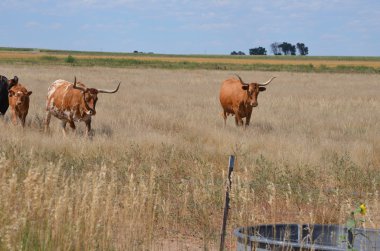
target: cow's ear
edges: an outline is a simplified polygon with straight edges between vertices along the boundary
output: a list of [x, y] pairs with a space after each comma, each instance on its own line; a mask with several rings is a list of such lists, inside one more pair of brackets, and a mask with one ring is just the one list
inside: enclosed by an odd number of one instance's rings
[[16, 85], [18, 82], [18, 77], [16, 76], [14, 76], [13, 81]]
[[266, 90], [266, 88], [264, 87], [259, 87], [259, 91], [262, 92]]
[[248, 90], [249, 88], [249, 86], [247, 85], [242, 85], [242, 89], [244, 90]]
[[14, 96], [15, 92], [13, 90], [9, 90], [8, 93], [9, 98], [10, 97]]
[[27, 94], [29, 97], [32, 93], [32, 91], [28, 91]]

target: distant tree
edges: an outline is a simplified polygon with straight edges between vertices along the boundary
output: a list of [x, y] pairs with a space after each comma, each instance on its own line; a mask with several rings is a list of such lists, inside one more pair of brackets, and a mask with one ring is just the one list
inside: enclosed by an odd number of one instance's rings
[[294, 45], [292, 45], [290, 49], [291, 55], [296, 55], [296, 46]]
[[296, 44], [299, 54], [300, 55], [304, 55], [302, 56], [308, 55], [308, 47], [306, 47], [304, 43], [298, 43]]
[[289, 55], [290, 53], [291, 44], [287, 43], [288, 42], [284, 42], [280, 44], [279, 45], [278, 47], [280, 48], [284, 55]]
[[285, 42], [282, 43], [277, 46], [282, 50], [282, 51], [284, 55], [296, 55], [296, 47], [293, 45], [289, 43]]
[[234, 51], [229, 54], [231, 55], [245, 55], [245, 53], [241, 51], [235, 52], [237, 51]]
[[276, 42], [275, 42], [270, 45], [272, 53], [274, 54], [272, 55], [282, 55], [281, 52], [281, 48], [279, 47], [280, 43]]
[[265, 48], [261, 47], [257, 47], [255, 48], [249, 49], [249, 54], [252, 55], [267, 55], [267, 52]]

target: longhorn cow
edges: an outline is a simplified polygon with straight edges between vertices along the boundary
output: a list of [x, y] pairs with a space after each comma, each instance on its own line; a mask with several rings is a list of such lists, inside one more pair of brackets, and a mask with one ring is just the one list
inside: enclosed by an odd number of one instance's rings
[[98, 100], [97, 94], [102, 93], [115, 93], [118, 91], [121, 81], [114, 90], [110, 90], [90, 88], [86, 87], [83, 83], [77, 82], [75, 77], [74, 84], [65, 80], [57, 80], [51, 84], [48, 90], [46, 108], [45, 131], [48, 131], [51, 115], [54, 116], [62, 121], [62, 127], [64, 135], [66, 134], [66, 125], [68, 122], [73, 131], [75, 131], [75, 122], [83, 121], [86, 125], [86, 135], [90, 137], [91, 127], [91, 117], [96, 114], [96, 104]]
[[227, 116], [231, 115], [235, 116], [235, 122], [237, 126], [242, 126], [243, 122], [242, 118], [246, 118], [245, 122], [245, 126], [248, 126], [250, 122], [253, 107], [257, 107], [258, 105], [257, 99], [259, 92], [262, 92], [266, 90], [265, 86], [269, 84], [275, 77], [262, 84], [256, 83], [244, 83], [240, 76], [236, 75], [239, 79], [233, 78], [229, 78], [223, 82], [220, 91], [220, 101], [223, 111], [224, 124], [226, 125]]

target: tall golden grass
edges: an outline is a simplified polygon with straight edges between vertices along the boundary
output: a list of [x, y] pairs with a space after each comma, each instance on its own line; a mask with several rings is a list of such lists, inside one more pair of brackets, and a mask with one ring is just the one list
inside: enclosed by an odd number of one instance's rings
[[[246, 81], [264, 81], [273, 75], [278, 76], [258, 98], [259, 106], [254, 109], [250, 127], [246, 129], [235, 127], [233, 118], [229, 117], [225, 128], [217, 95], [221, 82], [236, 72], [195, 70], [122, 69], [93, 67], [87, 68], [56, 66], [1, 65], [2, 74], [8, 76], [17, 75], [21, 83], [33, 91], [26, 129], [10, 124], [8, 114], [0, 124], [0, 250], [211, 250], [218, 246], [223, 209], [228, 154], [236, 154], [237, 161], [233, 178], [231, 209], [228, 227], [228, 247], [233, 250], [235, 239], [231, 233], [235, 227], [264, 223], [294, 222], [311, 223], [344, 223], [353, 207], [364, 201], [369, 207], [365, 227], [380, 228], [379, 190], [380, 186], [380, 103], [379, 99], [380, 87], [377, 75], [351, 74], [326, 74], [271, 72], [237, 72]], [[95, 136], [91, 141], [84, 136], [84, 125], [78, 124], [78, 131], [63, 138], [58, 120], [52, 117], [51, 134], [43, 134], [44, 106], [48, 85], [57, 79], [73, 80], [75, 76], [90, 87], [112, 88], [121, 80], [122, 84], [118, 93], [100, 95], [93, 123]]]

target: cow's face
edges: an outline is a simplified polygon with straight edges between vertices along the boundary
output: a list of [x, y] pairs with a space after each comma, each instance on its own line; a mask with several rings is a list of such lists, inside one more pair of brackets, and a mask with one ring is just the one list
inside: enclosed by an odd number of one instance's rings
[[33, 93], [30, 91], [19, 91], [9, 90], [9, 97], [15, 100], [14, 104], [18, 107], [20, 107], [24, 106], [29, 99], [29, 96]]
[[16, 76], [15, 75], [13, 79], [8, 80], [8, 85], [9, 87], [8, 86], [9, 89], [15, 85], [19, 84], [18, 83], [18, 77]]
[[86, 114], [91, 116], [96, 114], [96, 112], [95, 107], [98, 99], [97, 96], [98, 93], [114, 93], [118, 91], [120, 84], [120, 82], [115, 90], [104, 90], [102, 89], [88, 88], [81, 84], [79, 82], [77, 86], [76, 76], [74, 80], [73, 88], [81, 91], [83, 95], [83, 102], [86, 110], [85, 112]]
[[254, 83], [249, 83], [251, 84], [243, 85], [242, 88], [247, 91], [247, 97], [248, 97], [247, 101], [249, 105], [253, 107], [257, 107], [258, 105], [257, 99], [259, 92], [265, 91], [267, 89], [264, 87], [258, 85], [260, 84]]
[[95, 115], [96, 113], [96, 105], [98, 98], [97, 99], [98, 90], [94, 88], [87, 88], [87, 89], [84, 93], [84, 100], [87, 111], [85, 112], [90, 115]]

